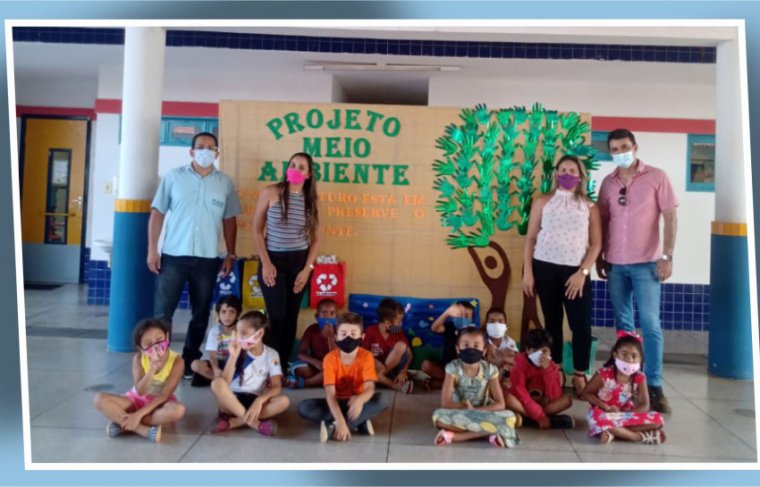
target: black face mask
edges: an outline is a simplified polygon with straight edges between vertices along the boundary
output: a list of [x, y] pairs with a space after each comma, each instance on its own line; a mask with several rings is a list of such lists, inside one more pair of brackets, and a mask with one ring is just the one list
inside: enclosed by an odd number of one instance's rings
[[359, 347], [362, 342], [362, 338], [356, 338], [356, 339], [349, 337], [345, 338], [335, 342], [338, 347], [342, 351], [346, 353], [351, 353], [358, 347]]
[[478, 362], [482, 360], [483, 356], [483, 351], [473, 348], [466, 348], [459, 351], [459, 358], [465, 363], [469, 364], [473, 364]]

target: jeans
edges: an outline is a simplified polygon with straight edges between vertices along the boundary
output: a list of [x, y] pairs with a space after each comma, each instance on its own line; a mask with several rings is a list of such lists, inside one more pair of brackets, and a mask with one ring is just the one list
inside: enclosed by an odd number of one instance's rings
[[622, 265], [610, 264], [607, 272], [609, 293], [614, 308], [616, 329], [635, 332], [634, 311], [632, 298], [635, 297], [639, 313], [640, 326], [642, 330], [643, 336], [644, 370], [649, 386], [662, 386], [662, 370], [663, 338], [660, 320], [661, 283], [656, 271], [657, 262]]
[[563, 354], [563, 315], [567, 314], [568, 322], [572, 335], [573, 366], [576, 371], [586, 371], [589, 367], [591, 343], [591, 280], [587, 276], [582, 290], [584, 295], [571, 300], [565, 296], [566, 289], [565, 284], [569, 277], [578, 270], [578, 266], [567, 266], [550, 263], [534, 259], [533, 264], [536, 291], [540, 300], [545, 320], [545, 327], [552, 338], [551, 352], [553, 361], [558, 364], [562, 364]]
[[290, 359], [297, 330], [298, 318], [304, 291], [294, 294], [293, 289], [297, 275], [305, 266], [308, 254], [308, 250], [280, 252], [269, 252], [269, 256], [277, 271], [274, 287], [268, 287], [264, 282], [262, 275], [263, 265], [259, 265], [258, 277], [268, 316], [271, 333], [270, 344], [279, 354], [283, 369], [286, 370]]
[[[353, 430], [366, 421], [376, 416], [390, 406], [381, 392], [375, 392], [371, 398], [364, 404], [359, 417], [353, 420], [348, 420], [347, 413], [349, 408], [348, 403], [348, 399], [339, 399], [338, 402], [341, 411], [347, 423], [349, 430]], [[301, 417], [311, 422], [318, 423], [322, 421], [329, 422], [334, 420], [326, 399], [308, 399], [301, 402], [298, 408], [298, 412]]]
[[200, 348], [204, 339], [209, 320], [211, 303], [216, 282], [216, 276], [220, 270], [221, 264], [217, 258], [204, 258], [185, 256], [174, 256], [163, 254], [161, 258], [161, 269], [157, 279], [154, 311], [155, 317], [171, 323], [182, 293], [184, 285], [187, 281], [192, 314], [185, 339], [182, 355], [185, 362], [186, 372], [190, 370], [191, 361], [203, 357]]

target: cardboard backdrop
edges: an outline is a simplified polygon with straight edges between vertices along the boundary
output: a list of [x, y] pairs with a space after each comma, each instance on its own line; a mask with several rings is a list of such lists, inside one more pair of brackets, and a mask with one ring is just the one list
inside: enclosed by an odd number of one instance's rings
[[[223, 101], [220, 105], [221, 167], [235, 182], [245, 212], [239, 219], [237, 255], [245, 256], [257, 253], [252, 237], [252, 215], [261, 189], [284, 178], [283, 166], [295, 152], [309, 152], [315, 159], [321, 235], [319, 254], [334, 254], [347, 263], [346, 290], [350, 293], [426, 298], [473, 297], [479, 299], [484, 313], [491, 305], [491, 295], [481, 277], [472, 257], [466, 249], [453, 250], [447, 244], [448, 228], [443, 227], [434, 205], [440, 193], [434, 189], [434, 162], [442, 157], [442, 151], [436, 148], [436, 139], [443, 135], [448, 124], [461, 122], [459, 108], [375, 105], [285, 103], [281, 102]], [[510, 334], [518, 340], [523, 305], [521, 275], [524, 238], [513, 229], [506, 232], [497, 231], [493, 238], [506, 252], [511, 270], [506, 303], [500, 303], [507, 311]], [[313, 319], [313, 310], [303, 310], [299, 322], [299, 334]], [[484, 258], [493, 252], [489, 247], [476, 250]], [[499, 275], [503, 267], [500, 263], [489, 275]], [[540, 163], [536, 169], [536, 183], [540, 182]]]

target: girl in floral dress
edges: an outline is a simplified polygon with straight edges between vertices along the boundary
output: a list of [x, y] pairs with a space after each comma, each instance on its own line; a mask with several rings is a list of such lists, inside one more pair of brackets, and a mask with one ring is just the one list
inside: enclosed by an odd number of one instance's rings
[[665, 442], [666, 436], [662, 430], [663, 420], [660, 414], [649, 410], [649, 398], [645, 375], [640, 371], [643, 360], [641, 338], [635, 334], [619, 331], [617, 341], [612, 350], [612, 356], [594, 376], [583, 391], [582, 398], [591, 404], [587, 416], [590, 436], [598, 437], [602, 444], [608, 444], [616, 438], [648, 444], [660, 444]]

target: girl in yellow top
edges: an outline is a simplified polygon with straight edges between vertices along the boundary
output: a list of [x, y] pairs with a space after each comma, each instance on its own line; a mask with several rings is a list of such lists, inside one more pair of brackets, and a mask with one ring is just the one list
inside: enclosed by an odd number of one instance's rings
[[153, 442], [159, 442], [161, 438], [161, 425], [178, 421], [185, 413], [185, 406], [178, 402], [173, 394], [183, 374], [184, 362], [177, 352], [169, 349], [170, 330], [168, 323], [155, 319], [144, 319], [136, 327], [133, 335], [135, 345], [140, 351], [134, 355], [132, 366], [134, 387], [124, 395], [101, 393], [96, 394], [94, 401], [96, 408], [111, 421], [106, 429], [109, 437], [115, 437], [126, 431], [134, 432]]

